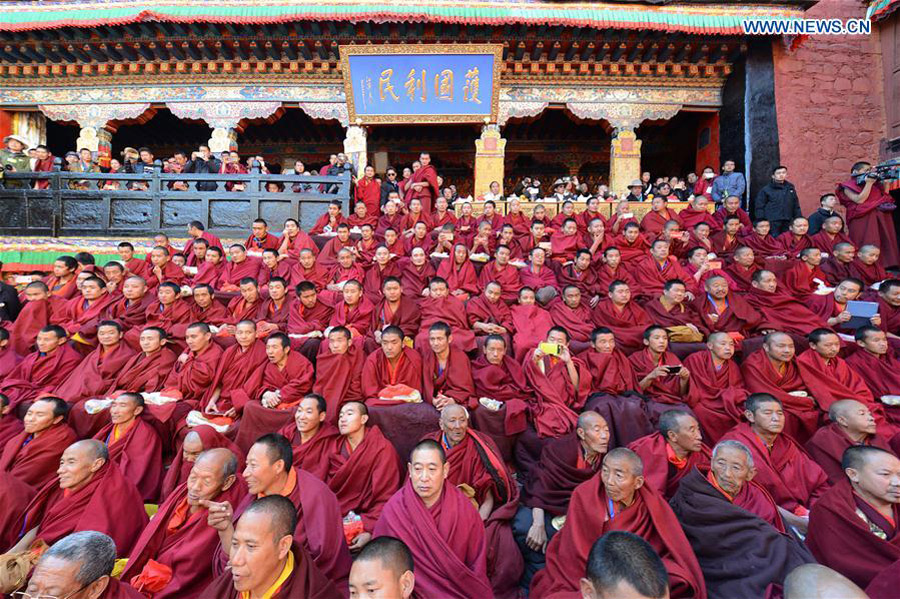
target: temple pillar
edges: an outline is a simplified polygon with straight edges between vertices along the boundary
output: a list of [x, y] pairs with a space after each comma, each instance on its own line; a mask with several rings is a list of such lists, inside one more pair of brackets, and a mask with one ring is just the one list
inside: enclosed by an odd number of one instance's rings
[[99, 128], [96, 133], [97, 141], [97, 162], [102, 167], [108, 167], [112, 156], [111, 145], [113, 131], [107, 128]]
[[364, 127], [357, 125], [352, 125], [347, 127], [345, 139], [343, 143], [344, 152], [353, 166], [353, 171], [356, 175], [357, 179], [362, 178], [367, 164], [367, 132]]
[[38, 145], [46, 144], [47, 130], [46, 117], [40, 112], [28, 112], [22, 111], [13, 113], [12, 124], [12, 134], [21, 136], [27, 140], [32, 148]]
[[483, 127], [481, 135], [475, 142], [476, 151], [475, 156], [474, 173], [475, 177], [473, 193], [473, 197], [477, 197], [489, 191], [491, 182], [495, 181], [499, 182], [501, 189], [501, 194], [503, 193], [506, 139], [502, 138], [498, 124], [488, 124]]
[[237, 137], [238, 133], [236, 128], [232, 127], [215, 127], [212, 132], [208, 145], [212, 153], [216, 154], [226, 151], [237, 151], [238, 147], [237, 142]]
[[633, 128], [624, 128], [619, 130], [616, 136], [612, 141], [610, 157], [610, 180], [609, 184], [610, 192], [623, 197], [628, 193], [627, 186], [631, 181], [640, 177], [641, 171], [641, 140], [637, 139]]

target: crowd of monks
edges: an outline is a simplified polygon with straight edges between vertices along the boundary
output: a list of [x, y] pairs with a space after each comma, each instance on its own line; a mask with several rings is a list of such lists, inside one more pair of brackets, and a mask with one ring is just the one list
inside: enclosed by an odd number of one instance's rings
[[[426, 179], [402, 200], [394, 192], [380, 210], [364, 197], [347, 216], [335, 202], [309, 232], [290, 218], [277, 237], [261, 219], [242, 243], [225, 244], [194, 221], [183, 249], [161, 234], [144, 260], [127, 240], [118, 245], [119, 258], [99, 267], [88, 253], [58, 258], [49, 275], [19, 288], [20, 311], [0, 328], [0, 560], [26, 560], [19, 587], [34, 596], [59, 593], [54, 572], [91, 554], [102, 567], [88, 583], [69, 572], [85, 597], [174, 599], [410, 596], [427, 599], [601, 598], [590, 572], [603, 551], [615, 555], [619, 532], [640, 536], [663, 566], [671, 598], [755, 598], [778, 595], [793, 569], [815, 562], [834, 569], [876, 599], [894, 597], [900, 562], [900, 277], [877, 245], [848, 235], [840, 215], [830, 216], [814, 236], [802, 216], [775, 239], [766, 221], [751, 222], [734, 196], [713, 213], [702, 195], [677, 214], [660, 196], [640, 221], [622, 205], [608, 221], [594, 199], [579, 213], [568, 201], [552, 219], [541, 207], [528, 217], [513, 199], [502, 217], [490, 201], [477, 217], [467, 203], [457, 216]], [[877, 303], [875, 316], [853, 316], [850, 301]]]

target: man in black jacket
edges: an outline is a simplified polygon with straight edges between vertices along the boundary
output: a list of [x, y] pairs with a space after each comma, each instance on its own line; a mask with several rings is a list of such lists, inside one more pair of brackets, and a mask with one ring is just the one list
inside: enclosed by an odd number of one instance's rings
[[788, 229], [792, 220], [802, 215], [796, 190], [794, 185], [786, 180], [787, 168], [779, 165], [773, 170], [772, 182], [761, 189], [756, 197], [754, 209], [754, 220], [768, 220], [771, 226], [770, 235], [776, 237]]
[[[20, 311], [20, 303], [16, 289], [12, 286], [0, 280], [0, 321], [15, 321]], [[0, 272], [2, 272], [3, 263], [0, 261]]]
[[[221, 161], [211, 154], [210, 148], [205, 145], [200, 145], [197, 152], [192, 152], [191, 159], [184, 167], [183, 172], [187, 173], [204, 174], [218, 174], [221, 170]], [[211, 181], [207, 182], [198, 182], [196, 188], [199, 191], [212, 191], [216, 190], [216, 182]]]
[[381, 191], [380, 206], [384, 206], [391, 192], [395, 192], [400, 193], [397, 177], [397, 170], [393, 167], [388, 167], [385, 174], [385, 178], [382, 182], [381, 187]]

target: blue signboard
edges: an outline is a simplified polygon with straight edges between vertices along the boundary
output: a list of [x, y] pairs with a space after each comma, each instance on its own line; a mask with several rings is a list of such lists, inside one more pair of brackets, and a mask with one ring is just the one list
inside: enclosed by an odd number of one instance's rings
[[454, 123], [496, 121], [497, 101], [499, 90], [499, 70], [503, 47], [496, 45], [435, 45], [393, 46], [345, 46], [340, 49], [350, 123], [430, 123], [439, 122]]

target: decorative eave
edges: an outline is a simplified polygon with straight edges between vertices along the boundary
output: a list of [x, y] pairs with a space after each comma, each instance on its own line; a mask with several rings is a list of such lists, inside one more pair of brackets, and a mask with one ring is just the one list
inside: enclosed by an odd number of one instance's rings
[[897, 10], [900, 9], [900, 0], [872, 0], [867, 11], [867, 18], [876, 21], [885, 19]]
[[801, 18], [805, 8], [815, 3], [809, 0], [757, 1], [751, 4], [691, 2], [657, 4], [596, 2], [565, 2], [550, 0], [393, 0], [381, 3], [349, 0], [218, 0], [214, 2], [176, 2], [172, 0], [151, 0], [147, 1], [64, 0], [56, 2], [4, 2], [0, 20], [0, 32], [24, 32], [76, 27], [81, 28], [137, 24], [157, 22], [179, 24], [275, 24], [334, 21], [358, 23], [434, 23], [495, 26], [529, 24], [544, 24], [549, 26], [662, 31], [695, 34], [742, 35], [742, 20], [756, 18]]

